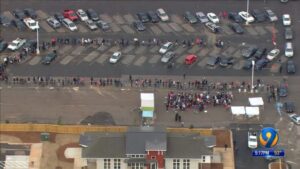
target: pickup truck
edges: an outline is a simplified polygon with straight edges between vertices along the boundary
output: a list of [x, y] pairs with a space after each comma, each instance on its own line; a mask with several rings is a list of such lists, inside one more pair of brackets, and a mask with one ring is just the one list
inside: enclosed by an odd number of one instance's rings
[[8, 49], [12, 50], [13, 51], [17, 50], [26, 43], [26, 39], [25, 39], [18, 38], [14, 40], [8, 45]]
[[23, 21], [28, 28], [32, 30], [40, 29], [39, 28], [39, 26], [37, 22], [31, 18], [25, 18]]
[[253, 149], [257, 148], [258, 144], [258, 142], [257, 133], [252, 131], [248, 131], [248, 147], [252, 149]]

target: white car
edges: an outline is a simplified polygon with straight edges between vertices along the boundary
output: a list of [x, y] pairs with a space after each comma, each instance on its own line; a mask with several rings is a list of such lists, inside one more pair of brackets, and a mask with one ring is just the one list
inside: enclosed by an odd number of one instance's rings
[[285, 56], [288, 57], [293, 57], [294, 53], [293, 51], [293, 47], [291, 42], [286, 42], [285, 49]]
[[291, 24], [291, 18], [289, 14], [283, 14], [282, 18], [283, 22], [283, 25], [286, 26], [290, 26]]
[[161, 20], [162, 21], [164, 22], [169, 21], [169, 17], [164, 10], [165, 9], [160, 8], [158, 9], [157, 10], [157, 14]]
[[159, 53], [162, 54], [164, 54], [170, 50], [173, 46], [173, 43], [171, 42], [167, 42], [159, 49]]
[[217, 23], [221, 22], [220, 21], [216, 14], [211, 12], [206, 14], [208, 15], [207, 16], [210, 21], [216, 24]]
[[77, 30], [77, 26], [74, 24], [75, 23], [70, 20], [71, 19], [66, 18], [62, 20], [63, 25], [70, 30], [73, 31]]
[[109, 62], [114, 64], [115, 63], [119, 62], [118, 61], [118, 59], [119, 61], [122, 55], [121, 52], [114, 52], [112, 56], [110, 58]]
[[12, 50], [13, 51], [17, 50], [18, 49], [26, 43], [26, 39], [24, 39], [18, 38], [14, 40], [8, 45], [8, 49]]
[[245, 11], [242, 11], [238, 13], [246, 22], [250, 23], [255, 21], [254, 17], [252, 15]]
[[279, 55], [280, 51], [279, 49], [274, 49], [270, 51], [267, 55], [267, 59], [270, 61], [271, 61]]
[[295, 124], [300, 125], [300, 115], [298, 115], [294, 113], [289, 115], [290, 118]]
[[248, 131], [248, 147], [252, 149], [254, 149], [258, 147], [258, 142], [257, 133], [256, 132]]
[[37, 22], [31, 18], [25, 18], [23, 21], [28, 28], [32, 30], [40, 29], [39, 28], [39, 26]]
[[81, 21], [85, 21], [89, 19], [85, 11], [81, 9], [78, 9], [76, 12], [76, 13], [80, 19]]
[[86, 20], [85, 22], [87, 26], [88, 26], [90, 30], [97, 30], [98, 28], [98, 26], [91, 20]]

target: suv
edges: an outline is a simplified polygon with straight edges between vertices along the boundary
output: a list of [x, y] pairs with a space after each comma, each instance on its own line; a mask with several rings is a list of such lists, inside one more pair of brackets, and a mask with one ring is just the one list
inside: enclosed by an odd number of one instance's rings
[[99, 16], [96, 11], [92, 9], [88, 9], [86, 12], [90, 19], [94, 21], [98, 21], [99, 20]]
[[236, 12], [230, 12], [228, 15], [229, 19], [230, 19], [235, 22], [238, 23], [242, 23], [243, 21], [243, 20], [240, 15]]
[[66, 18], [64, 19], [63, 19], [62, 23], [64, 23], [62, 24], [70, 30], [73, 31], [77, 30], [77, 26], [73, 23], [75, 22], [73, 22], [67, 18]]
[[190, 24], [194, 24], [197, 23], [197, 19], [190, 11], [186, 11], [184, 15], [184, 17]]
[[220, 31], [220, 27], [215, 24], [211, 22], [207, 22], [205, 25], [210, 31], [214, 33], [218, 33]]
[[43, 57], [42, 61], [40, 62], [45, 65], [49, 65], [54, 59], [55, 61], [55, 59], [57, 56], [56, 52], [52, 52], [54, 53], [50, 53]]
[[293, 49], [292, 42], [286, 42], [285, 49], [285, 56], [288, 57], [293, 57], [294, 53], [293, 54]]
[[51, 17], [47, 19], [47, 23], [53, 28], [55, 29], [61, 27], [61, 26], [60, 22], [53, 17]]
[[150, 21], [148, 15], [147, 14], [143, 12], [139, 12], [138, 14], [137, 12], [137, 16], [140, 21], [144, 23], [149, 22]]
[[97, 22], [96, 20], [96, 25], [101, 29], [104, 31], [107, 31], [110, 27], [110, 25], [106, 22], [102, 20], [98, 20]]
[[159, 22], [159, 18], [157, 14], [153, 11], [150, 11], [149, 10], [148, 15], [152, 23], [154, 23]]
[[241, 51], [243, 57], [248, 58], [250, 58], [253, 54], [254, 56], [254, 54], [257, 50], [259, 48], [252, 46], [245, 48]]
[[64, 10], [63, 15], [66, 19], [67, 18], [72, 21], [77, 21], [78, 20], [78, 16], [76, 15], [75, 11], [67, 9], [68, 10]]
[[14, 40], [8, 45], [8, 49], [12, 50], [13, 51], [17, 50], [26, 43], [26, 39], [25, 39], [18, 38]]
[[39, 29], [39, 27], [38, 23], [34, 20], [30, 18], [27, 18], [23, 19], [23, 20], [25, 24], [29, 29], [34, 30]]
[[257, 133], [252, 131], [248, 131], [248, 147], [252, 149], [253, 149], [257, 148], [258, 144], [258, 142]]
[[257, 22], [263, 22], [267, 19], [266, 18], [265, 12], [264, 14], [261, 10], [257, 9], [253, 9], [251, 12], [251, 13]]

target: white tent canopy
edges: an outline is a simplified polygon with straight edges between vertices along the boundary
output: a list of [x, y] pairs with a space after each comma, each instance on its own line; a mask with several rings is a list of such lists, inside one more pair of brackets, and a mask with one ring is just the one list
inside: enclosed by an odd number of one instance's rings
[[154, 94], [152, 93], [141, 93], [141, 107], [153, 107], [154, 109]]
[[251, 97], [253, 98], [249, 98], [250, 105], [253, 106], [263, 106], [264, 104], [262, 97]]
[[246, 111], [246, 115], [250, 117], [257, 116], [259, 116], [260, 112], [259, 111], [259, 107], [245, 107]]
[[246, 114], [245, 109], [245, 107], [243, 106], [231, 106], [231, 111], [233, 115], [245, 115]]
[[154, 100], [154, 94], [152, 93], [141, 93], [141, 100], [152, 100], [150, 101]]

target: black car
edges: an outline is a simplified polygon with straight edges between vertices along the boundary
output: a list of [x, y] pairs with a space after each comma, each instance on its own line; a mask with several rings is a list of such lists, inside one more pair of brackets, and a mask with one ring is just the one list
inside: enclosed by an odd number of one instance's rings
[[286, 85], [285, 84], [281, 84], [278, 89], [279, 91], [278, 90], [278, 95], [281, 97], [287, 97], [288, 93], [288, 89]]
[[60, 13], [58, 12], [54, 14], [54, 18], [60, 22], [62, 22], [64, 18], [64, 16]]
[[23, 49], [27, 48], [30, 49], [36, 49], [37, 45], [37, 41], [35, 40], [27, 40], [25, 44], [23, 45]]
[[255, 53], [253, 56], [254, 58], [258, 60], [262, 58], [262, 57], [266, 55], [267, 49], [265, 48], [259, 48]]
[[243, 34], [244, 32], [244, 28], [243, 30], [242, 26], [237, 23], [231, 23], [233, 24], [229, 24], [229, 26], [235, 33], [239, 34]]
[[195, 15], [190, 12], [191, 11], [186, 11], [184, 15], [184, 17], [189, 23], [193, 24], [197, 23], [198, 20]]
[[106, 22], [102, 20], [99, 20], [95, 22], [98, 27], [104, 31], [106, 31], [110, 29], [110, 25]]
[[265, 14], [263, 11], [257, 9], [253, 9], [251, 12], [251, 13], [257, 22], [264, 22], [265, 21], [267, 16]]
[[220, 57], [219, 64], [221, 67], [226, 67], [230, 65], [233, 65], [235, 60], [233, 57], [222, 57], [224, 56]]
[[217, 65], [219, 63], [220, 59], [220, 57], [218, 56], [211, 56], [213, 57], [209, 57], [209, 59], [208, 59], [206, 64], [209, 66], [213, 67]]
[[245, 60], [245, 61], [242, 67], [243, 69], [248, 70], [252, 68], [252, 60]]
[[86, 12], [89, 18], [94, 21], [98, 21], [100, 19], [99, 16], [96, 11], [92, 9], [88, 9]]
[[291, 27], [286, 27], [285, 30], [285, 39], [288, 40], [292, 40], [293, 38], [293, 32]]
[[295, 63], [291, 60], [288, 60], [286, 66], [286, 70], [288, 74], [292, 74], [296, 73], [296, 67]]
[[238, 23], [242, 23], [243, 21], [243, 20], [240, 15], [239, 16], [237, 12], [230, 12], [228, 15], [229, 19], [230, 19], [235, 22]]
[[136, 30], [140, 31], [144, 31], [146, 28], [142, 22], [140, 21], [135, 21], [134, 20], [133, 25], [136, 29]]
[[4, 41], [1, 41], [0, 44], [0, 52], [4, 51], [7, 47], [8, 45], [8, 43]]
[[294, 102], [285, 102], [283, 106], [284, 106], [284, 111], [285, 109], [286, 113], [293, 113], [295, 111], [295, 107]]
[[12, 25], [14, 25], [18, 30], [23, 31], [27, 28], [26, 27], [24, 23], [24, 22], [19, 19], [14, 20], [12, 21]]
[[158, 13], [156, 13], [153, 11], [149, 11], [148, 14], [149, 19], [150, 17], [151, 22], [156, 23], [157, 21], [158, 23], [160, 19], [159, 18], [157, 14]]
[[50, 53], [43, 57], [42, 62], [41, 60], [42, 64], [49, 65], [54, 59], [55, 61], [55, 59], [57, 56], [56, 52], [51, 52], [53, 53]]
[[137, 16], [140, 21], [144, 23], [146, 23], [150, 21], [150, 20], [147, 14], [143, 12], [139, 12], [138, 14], [137, 12]]
[[3, 15], [0, 15], [0, 24], [3, 26], [10, 26], [11, 24], [11, 20], [7, 17]]
[[20, 9], [16, 9], [14, 10], [13, 11], [13, 15], [17, 18], [22, 20], [26, 17], [25, 13], [21, 10]]
[[257, 47], [251, 46], [250, 47], [244, 48], [241, 53], [242, 53], [242, 56], [246, 58], [248, 58], [252, 57], [255, 52], [257, 51]]
[[259, 60], [255, 63], [255, 69], [257, 70], [261, 70], [265, 67], [266, 67], [269, 61], [267, 58], [263, 58]]
[[26, 8], [25, 10], [24, 8], [24, 13], [29, 17], [33, 19], [36, 19], [37, 18], [37, 14], [36, 14], [35, 10], [34, 10], [31, 8]]

